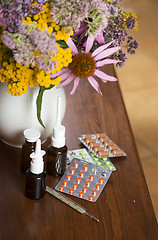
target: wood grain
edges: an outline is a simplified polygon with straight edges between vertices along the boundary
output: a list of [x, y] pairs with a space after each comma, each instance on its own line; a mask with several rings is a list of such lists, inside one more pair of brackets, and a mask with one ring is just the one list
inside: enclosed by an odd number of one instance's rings
[[[126, 152], [127, 158], [117, 158], [111, 159], [117, 170], [113, 172], [108, 182], [96, 203], [91, 203], [71, 196], [71, 198], [86, 208], [91, 213], [99, 219], [99, 224], [88, 217], [80, 214], [47, 193], [43, 199], [37, 200], [33, 200], [29, 199], [24, 196], [25, 177], [20, 171], [20, 162], [21, 150], [9, 147], [0, 141], [0, 240], [29, 240], [67, 240], [81, 240], [110, 240], [114, 239], [121, 240], [138, 240], [158, 240], [158, 229], [155, 215], [147, 187], [144, 175], [130, 126], [119, 87], [118, 82], [108, 83], [104, 84], [99, 81], [104, 96], [99, 96], [86, 80], [81, 80], [78, 88], [74, 96], [69, 95], [72, 85], [65, 88], [67, 99], [67, 107], [65, 117], [63, 123], [66, 127], [66, 142], [69, 149], [77, 149], [83, 147], [77, 138], [79, 134], [88, 133], [106, 132], [108, 136]], [[51, 187], [55, 186], [60, 179], [47, 176], [47, 185]], [[110, 66], [104, 69], [107, 74], [115, 75], [114, 68]], [[43, 147], [47, 147], [48, 141]]]

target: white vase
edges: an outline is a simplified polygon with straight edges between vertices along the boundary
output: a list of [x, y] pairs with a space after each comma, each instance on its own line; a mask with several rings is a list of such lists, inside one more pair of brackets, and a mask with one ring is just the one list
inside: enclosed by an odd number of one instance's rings
[[38, 95], [39, 89], [38, 85], [33, 88], [28, 88], [28, 92], [20, 96], [11, 96], [7, 91], [7, 84], [3, 83], [0, 83], [0, 139], [5, 143], [11, 146], [17, 147], [21, 147], [24, 141], [23, 132], [26, 129], [31, 128], [35, 128], [41, 132], [41, 139], [43, 143], [48, 137], [52, 135], [53, 131], [53, 127], [54, 127], [56, 123], [57, 113], [57, 97], [60, 96], [61, 98], [61, 121], [63, 118], [65, 113], [66, 107], [66, 98], [65, 93], [63, 88], [56, 89], [54, 86], [52, 89], [44, 91], [42, 103], [41, 118], [45, 126], [45, 128], [42, 127], [38, 121], [37, 117], [36, 100]]

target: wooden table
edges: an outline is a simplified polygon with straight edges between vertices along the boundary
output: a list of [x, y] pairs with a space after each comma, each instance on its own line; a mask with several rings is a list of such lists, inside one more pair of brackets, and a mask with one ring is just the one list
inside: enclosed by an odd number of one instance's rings
[[[97, 94], [86, 80], [82, 80], [74, 96], [69, 95], [72, 85], [65, 88], [67, 96], [67, 108], [65, 117], [63, 123], [66, 127], [66, 141], [69, 149], [76, 149], [84, 147], [77, 138], [79, 134], [88, 133], [106, 132], [109, 137], [116, 143], [127, 153], [127, 157], [111, 159], [117, 170], [113, 172], [108, 182], [96, 203], [92, 203], [75, 197], [70, 197], [75, 201], [86, 208], [90, 213], [100, 219], [99, 223], [77, 212], [47, 193], [42, 200], [33, 200], [27, 199], [24, 195], [25, 177], [20, 171], [20, 160], [21, 150], [9, 147], [0, 141], [0, 240], [48, 240], [52, 239], [57, 240], [110, 240], [114, 239], [118, 240], [122, 239], [126, 240], [130, 239], [137, 240], [154, 240], [158, 239], [158, 229], [156, 219], [139, 157], [137, 151], [122, 98], [118, 82], [103, 84], [99, 81], [104, 97]], [[47, 185], [51, 187], [55, 186], [60, 179], [47, 176]], [[111, 74], [115, 74], [112, 66], [105, 68], [106, 73]]]

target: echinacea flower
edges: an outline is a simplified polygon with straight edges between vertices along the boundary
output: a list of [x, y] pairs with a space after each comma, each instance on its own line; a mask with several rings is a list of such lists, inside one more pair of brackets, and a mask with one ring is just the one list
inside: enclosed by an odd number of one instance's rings
[[107, 48], [114, 42], [112, 41], [99, 47], [91, 53], [90, 52], [94, 42], [94, 37], [92, 37], [88, 36], [85, 48], [85, 52], [79, 52], [76, 46], [70, 37], [68, 41], [67, 40], [67, 45], [71, 48], [73, 57], [71, 62], [69, 66], [64, 68], [59, 72], [50, 76], [53, 77], [61, 76], [61, 80], [57, 88], [62, 87], [63, 87], [73, 81], [74, 81], [74, 84], [71, 92], [70, 93], [72, 96], [75, 92], [78, 86], [80, 79], [84, 79], [87, 78], [89, 82], [95, 90], [101, 94], [102, 95], [100, 88], [98, 83], [93, 76], [93, 75], [98, 77], [105, 83], [108, 81], [118, 81], [115, 77], [107, 75], [107, 74], [100, 70], [99, 71], [99, 67], [100, 67], [107, 64], [111, 64], [119, 62], [119, 60], [107, 59], [108, 58], [105, 58], [110, 56], [120, 49], [120, 47], [115, 47]]

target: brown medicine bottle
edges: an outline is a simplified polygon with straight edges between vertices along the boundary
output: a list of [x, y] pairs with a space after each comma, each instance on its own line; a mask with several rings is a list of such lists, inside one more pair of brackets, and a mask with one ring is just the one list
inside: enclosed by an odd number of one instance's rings
[[46, 170], [49, 175], [57, 177], [60, 176], [62, 176], [66, 170], [67, 152], [67, 147], [65, 144], [65, 127], [62, 125], [56, 125], [54, 128], [53, 136], [51, 145], [49, 146], [47, 150], [46, 161]]
[[40, 137], [40, 132], [38, 130], [34, 129], [27, 129], [23, 132], [25, 140], [25, 141], [23, 145], [22, 145], [21, 162], [21, 172], [25, 173], [28, 168], [29, 170], [30, 164], [30, 159], [31, 161], [30, 154], [35, 151], [36, 142]]
[[26, 172], [26, 180], [25, 191], [25, 195], [29, 198], [34, 199], [38, 199], [42, 198], [45, 194], [46, 190], [46, 171], [44, 171], [44, 166], [43, 157], [45, 153], [45, 151], [43, 150], [41, 150], [41, 141], [39, 138], [36, 143], [35, 153], [34, 151], [30, 156], [32, 159], [30, 163], [30, 170], [29, 168]]

